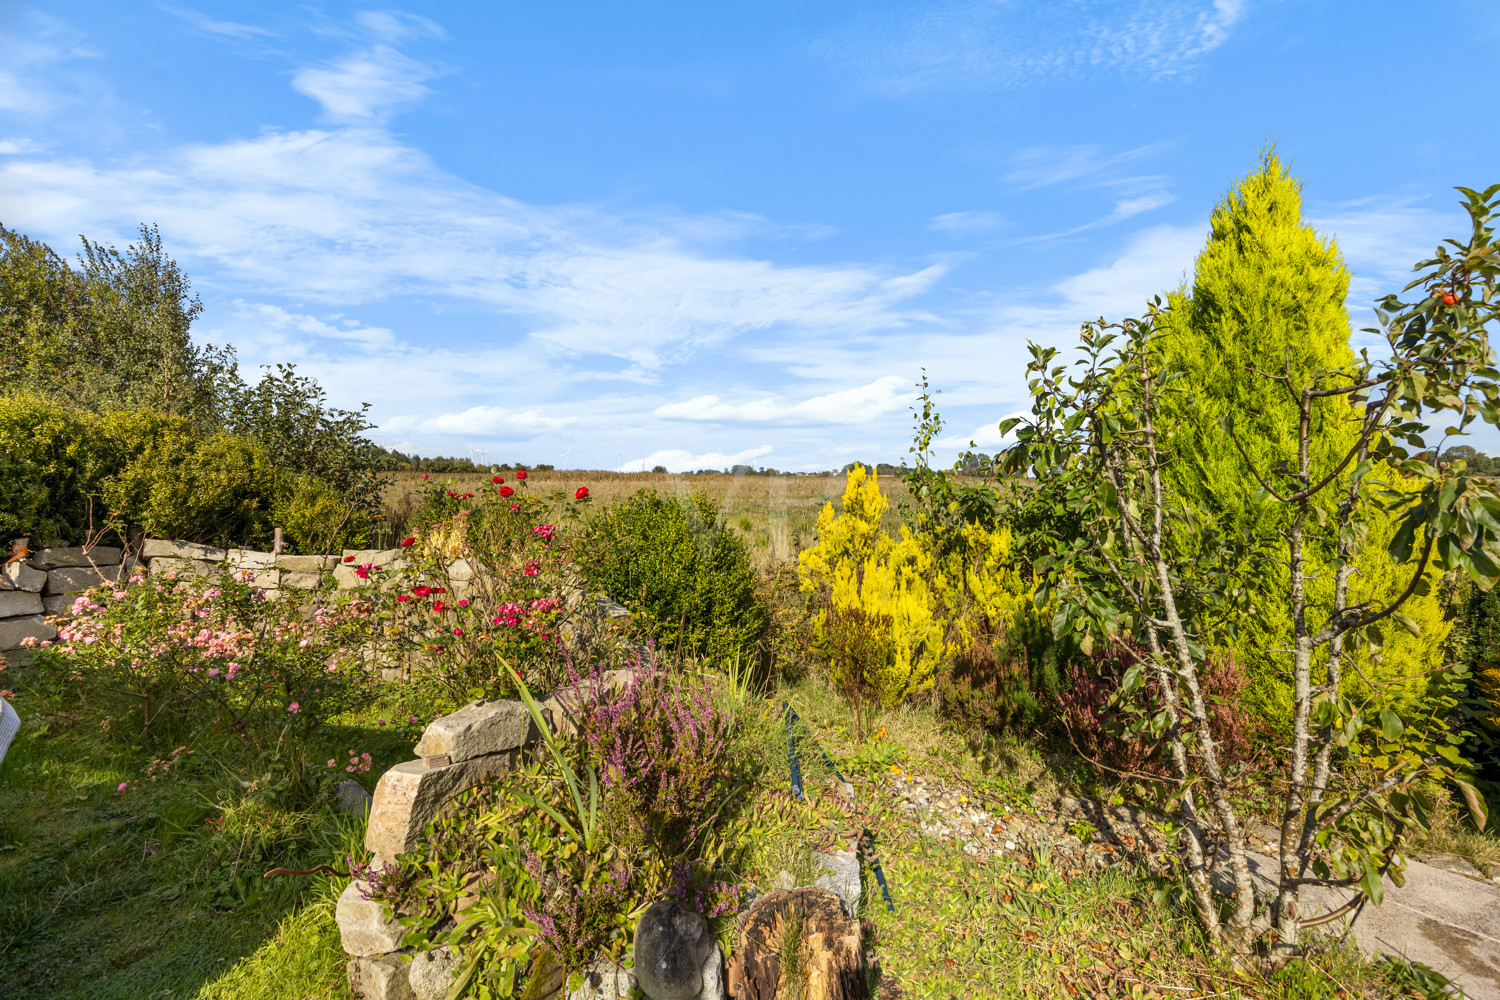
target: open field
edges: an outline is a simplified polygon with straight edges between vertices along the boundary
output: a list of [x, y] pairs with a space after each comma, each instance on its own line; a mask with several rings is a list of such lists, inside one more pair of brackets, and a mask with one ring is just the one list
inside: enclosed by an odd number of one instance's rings
[[[717, 500], [729, 524], [744, 533], [758, 562], [785, 560], [811, 543], [818, 514], [824, 504], [842, 495], [847, 478], [841, 473], [812, 476], [681, 475], [646, 473], [614, 473], [591, 471], [548, 471], [528, 473], [529, 493], [544, 498], [556, 493], [555, 504], [559, 510], [574, 503], [572, 496], [579, 487], [588, 487], [593, 503], [607, 505], [644, 488], [683, 498], [698, 490]], [[431, 474], [425, 485], [420, 473], [399, 473], [385, 498], [393, 536], [414, 508], [423, 486], [451, 481], [458, 492], [478, 492], [491, 487], [491, 474]], [[907, 496], [906, 487], [897, 476], [881, 476], [880, 484], [891, 505], [882, 521], [887, 531], [894, 531], [900, 520], [899, 505]], [[515, 480], [505, 473], [508, 484]]]

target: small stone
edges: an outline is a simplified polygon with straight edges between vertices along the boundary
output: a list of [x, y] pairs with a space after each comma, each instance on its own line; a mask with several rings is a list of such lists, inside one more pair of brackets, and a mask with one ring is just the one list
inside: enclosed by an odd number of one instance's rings
[[448, 755], [455, 762], [519, 748], [539, 735], [526, 707], [518, 701], [496, 699], [479, 699], [450, 714], [435, 720], [427, 726], [413, 753], [422, 757]]
[[0, 574], [9, 582], [10, 586], [18, 590], [32, 592], [39, 592], [44, 588], [47, 578], [47, 572], [29, 566], [23, 560], [6, 564]]
[[44, 603], [42, 598], [38, 593], [22, 590], [0, 591], [0, 618], [7, 618], [25, 615], [35, 615], [44, 613]]
[[322, 580], [321, 572], [309, 572], [282, 570], [280, 583], [282, 587], [308, 590], [317, 588]]
[[814, 852], [813, 858], [821, 865], [830, 870], [830, 874], [820, 876], [812, 883], [817, 887], [830, 890], [839, 896], [844, 905], [846, 913], [853, 916], [862, 898], [862, 889], [858, 853], [851, 851], [836, 851], [830, 854]]
[[351, 991], [367, 1000], [415, 1000], [409, 981], [406, 964], [398, 953], [354, 958], [347, 966]]
[[629, 995], [631, 990], [637, 988], [637, 981], [632, 972], [616, 962], [601, 957], [583, 971], [583, 984], [567, 994], [567, 1000], [615, 1000]]
[[351, 880], [337, 901], [335, 915], [340, 931], [342, 948], [348, 954], [360, 957], [390, 953], [400, 948], [407, 930], [393, 919], [388, 921], [384, 916], [385, 903], [364, 899], [360, 891], [368, 887], [360, 880]]
[[41, 598], [44, 614], [48, 616], [60, 617], [69, 615], [76, 597], [72, 595], [53, 595]]
[[361, 785], [353, 779], [346, 779], [338, 784], [335, 788], [335, 795], [342, 811], [363, 820], [368, 815], [373, 798], [371, 794]]
[[701, 915], [686, 909], [674, 900], [661, 900], [651, 905], [639, 920], [634, 939], [634, 972], [641, 988], [652, 1000], [694, 1000], [704, 985], [703, 968], [710, 953], [716, 950], [707, 922]]
[[468, 559], [459, 559], [447, 567], [447, 577], [452, 582], [467, 582], [473, 580], [476, 571]]
[[415, 954], [408, 970], [409, 985], [416, 1000], [445, 1000], [452, 986], [459, 965], [459, 955], [447, 945]]

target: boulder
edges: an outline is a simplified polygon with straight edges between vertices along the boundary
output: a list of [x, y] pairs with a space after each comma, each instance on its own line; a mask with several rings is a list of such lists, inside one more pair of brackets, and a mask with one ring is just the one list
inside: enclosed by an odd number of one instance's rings
[[40, 592], [46, 584], [47, 574], [44, 570], [37, 569], [22, 561], [17, 561], [6, 564], [0, 573], [13, 589], [32, 592]]
[[378, 901], [364, 899], [361, 893], [366, 884], [356, 879], [351, 881], [340, 896], [336, 906], [335, 917], [340, 930], [342, 948], [348, 954], [359, 957], [388, 953], [398, 950], [407, 931], [394, 919], [386, 920], [384, 914], [385, 904]]
[[105, 566], [96, 567], [75, 567], [50, 570], [43, 593], [49, 596], [78, 592], [108, 582], [116, 582], [120, 577], [123, 569], [121, 565]]
[[335, 786], [334, 792], [341, 810], [359, 819], [364, 819], [369, 813], [373, 797], [363, 786], [353, 779], [345, 779]]
[[107, 546], [96, 546], [90, 549], [79, 547], [67, 547], [45, 548], [31, 558], [37, 563], [44, 565], [49, 569], [114, 565], [119, 565], [124, 554], [121, 549]]
[[20, 590], [0, 591], [0, 618], [6, 618], [27, 615], [38, 615], [44, 613], [44, 602], [42, 597], [36, 592]]
[[330, 568], [339, 563], [338, 557], [332, 556], [308, 555], [287, 555], [283, 554], [275, 556], [275, 565], [279, 570], [300, 573], [318, 573], [325, 569]]
[[467, 582], [473, 580], [476, 571], [468, 559], [459, 559], [447, 566], [447, 575], [449, 580], [453, 582]]
[[47, 623], [42, 616], [35, 616], [0, 619], [0, 651], [5, 651], [19, 649], [23, 640], [27, 638], [35, 638], [39, 640], [55, 640], [58, 636], [58, 629]]
[[637, 981], [632, 972], [613, 960], [601, 957], [583, 971], [583, 984], [567, 994], [567, 1000], [617, 1000], [630, 994], [630, 990], [637, 988]]
[[504, 774], [513, 768], [518, 757], [517, 750], [454, 763], [444, 767], [428, 768], [423, 760], [409, 761], [395, 766], [382, 776], [375, 789], [365, 840], [365, 846], [381, 860], [388, 861], [415, 847], [424, 827], [435, 819], [450, 799], [488, 777]]
[[675, 900], [661, 900], [652, 904], [640, 918], [634, 937], [634, 973], [641, 989], [652, 1000], [693, 1000], [704, 986], [703, 967], [711, 953], [718, 952], [705, 917], [682, 906]]
[[146, 539], [142, 551], [143, 558], [154, 559], [158, 557], [167, 557], [197, 560], [209, 562], [223, 562], [229, 553], [223, 549], [191, 542], [154, 539]]
[[447, 755], [453, 763], [500, 752], [518, 749], [539, 735], [525, 706], [517, 701], [494, 699], [479, 699], [450, 714], [437, 719], [427, 726], [413, 753], [420, 757]]
[[408, 968], [408, 977], [411, 990], [416, 1000], [445, 1000], [451, 989], [459, 967], [459, 955], [450, 947], [445, 945], [428, 951], [416, 953]]
[[150, 570], [153, 575], [160, 575], [170, 572], [175, 573], [178, 577], [191, 576], [207, 577], [217, 575], [223, 568], [222, 563], [179, 557], [162, 556], [151, 559]]
[[322, 577], [320, 572], [312, 571], [313, 572], [282, 569], [280, 573], [280, 586], [290, 588], [306, 590], [315, 589], [321, 581]]
[[371, 1000], [415, 1000], [409, 981], [407, 965], [398, 953], [354, 958], [347, 966], [351, 991], [356, 995]]

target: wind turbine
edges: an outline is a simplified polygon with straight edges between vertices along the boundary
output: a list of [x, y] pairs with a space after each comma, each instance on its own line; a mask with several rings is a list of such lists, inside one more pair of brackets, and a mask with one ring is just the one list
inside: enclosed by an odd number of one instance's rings
[[568, 450], [563, 453], [560, 453], [559, 458], [559, 468], [563, 465], [571, 452], [571, 445]]

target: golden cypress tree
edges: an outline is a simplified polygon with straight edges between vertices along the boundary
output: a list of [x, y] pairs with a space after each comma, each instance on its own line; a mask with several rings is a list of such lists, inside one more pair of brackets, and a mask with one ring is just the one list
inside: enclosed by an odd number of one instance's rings
[[[1262, 495], [1242, 456], [1219, 423], [1228, 414], [1245, 457], [1284, 495], [1293, 482], [1274, 473], [1279, 463], [1297, 466], [1299, 410], [1292, 394], [1322, 377], [1328, 387], [1348, 383], [1329, 372], [1352, 370], [1355, 363], [1345, 302], [1350, 274], [1334, 241], [1317, 233], [1302, 217], [1301, 187], [1273, 150], [1263, 150], [1258, 168], [1235, 185], [1213, 210], [1208, 242], [1197, 258], [1192, 287], [1170, 295], [1159, 355], [1164, 370], [1182, 375], [1168, 408], [1175, 419], [1171, 440], [1176, 460], [1167, 473], [1167, 488], [1212, 519], [1222, 531], [1248, 538], [1273, 539], [1292, 515], [1287, 506]], [[1279, 674], [1288, 667], [1291, 626], [1287, 599], [1287, 569], [1273, 565], [1258, 581], [1255, 612], [1242, 626], [1236, 649], [1250, 676], [1248, 695], [1255, 710], [1274, 721], [1290, 717], [1290, 693]], [[1447, 632], [1435, 590], [1406, 609], [1423, 634], [1389, 633], [1385, 650], [1359, 657], [1358, 666], [1374, 680], [1415, 675], [1435, 665]], [[1314, 482], [1330, 472], [1357, 441], [1360, 414], [1343, 396], [1321, 401], [1315, 408], [1309, 441]], [[1384, 551], [1392, 530], [1385, 514], [1367, 507], [1360, 512], [1369, 529], [1351, 591], [1377, 600], [1395, 595], [1406, 584]], [[1312, 547], [1309, 593], [1325, 611], [1333, 605], [1332, 541]], [[1378, 703], [1403, 703], [1425, 691], [1425, 681], [1415, 680], [1373, 692]], [[1323, 493], [1330, 514], [1340, 493], [1330, 490]], [[1176, 544], [1189, 551], [1196, 540], [1175, 539]], [[1284, 385], [1267, 375], [1288, 377]]]

